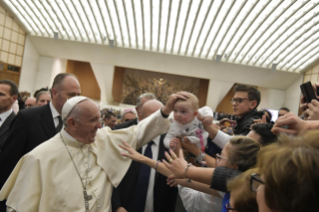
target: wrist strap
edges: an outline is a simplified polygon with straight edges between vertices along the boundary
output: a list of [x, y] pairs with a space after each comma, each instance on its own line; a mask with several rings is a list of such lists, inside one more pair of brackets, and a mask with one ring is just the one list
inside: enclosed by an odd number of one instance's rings
[[154, 168], [157, 173], [157, 168], [160, 161], [158, 160], [156, 163], [155, 168]]

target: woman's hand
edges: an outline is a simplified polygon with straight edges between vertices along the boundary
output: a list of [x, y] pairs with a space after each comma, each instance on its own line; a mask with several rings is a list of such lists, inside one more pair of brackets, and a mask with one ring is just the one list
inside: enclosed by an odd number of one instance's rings
[[175, 153], [171, 150], [168, 151], [170, 151], [170, 155], [168, 152], [165, 152], [165, 155], [167, 159], [170, 163], [166, 162], [168, 161], [163, 160], [163, 162], [168, 169], [173, 173], [176, 178], [184, 178], [185, 167], [187, 166], [187, 163], [185, 159], [184, 160], [184, 155], [182, 149], [179, 149], [179, 157], [177, 157]]
[[135, 150], [135, 149], [130, 146], [127, 142], [123, 141], [122, 140], [123, 145], [119, 145], [121, 148], [129, 152], [127, 153], [121, 152], [121, 156], [122, 155], [125, 157], [127, 157], [135, 161], [141, 162], [146, 157]]
[[183, 149], [184, 147], [186, 150], [194, 155], [195, 155], [195, 157], [201, 153], [201, 151], [197, 146], [196, 144], [191, 143], [187, 137], [185, 137], [183, 138], [184, 142], [182, 142]]
[[178, 183], [176, 181], [175, 183], [174, 176], [175, 175], [170, 175], [169, 177], [168, 175], [167, 181], [167, 185], [169, 185], [171, 187], [177, 187]]

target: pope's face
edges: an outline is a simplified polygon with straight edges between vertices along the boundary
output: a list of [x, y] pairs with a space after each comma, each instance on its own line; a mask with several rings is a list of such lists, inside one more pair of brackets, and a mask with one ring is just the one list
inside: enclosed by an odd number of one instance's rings
[[75, 125], [76, 127], [75, 138], [79, 141], [85, 144], [89, 144], [95, 141], [95, 137], [98, 129], [101, 128], [100, 118], [101, 116], [100, 110], [98, 108], [93, 102], [89, 101], [84, 102], [88, 104], [87, 107], [83, 107], [81, 110], [81, 115], [78, 121], [77, 119]]

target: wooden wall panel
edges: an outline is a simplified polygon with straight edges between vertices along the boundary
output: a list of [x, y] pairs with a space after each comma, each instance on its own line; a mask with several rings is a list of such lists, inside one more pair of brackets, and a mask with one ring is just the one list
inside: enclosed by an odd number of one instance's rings
[[79, 82], [81, 86], [81, 95], [88, 97], [95, 100], [100, 100], [100, 96], [101, 92], [90, 63], [77, 61], [68, 60], [66, 72], [74, 74], [78, 79]]
[[[195, 87], [197, 92], [191, 91], [199, 98], [199, 107], [205, 106], [207, 102], [207, 97], [209, 84], [209, 80], [182, 76], [171, 74], [165, 74], [156, 72], [141, 70], [134, 69], [121, 67], [115, 67], [114, 72], [112, 91], [114, 102], [129, 104], [135, 104], [133, 103], [128, 103], [122, 99], [128, 97], [133, 98], [130, 96], [131, 92], [137, 92], [133, 95], [142, 91], [142, 93], [146, 92], [150, 92], [158, 95], [159, 101], [164, 101], [161, 97], [157, 92], [161, 91], [160, 89], [156, 89], [156, 85], [150, 84], [152, 85], [146, 83], [154, 83], [153, 81], [157, 79], [159, 80], [162, 78], [167, 80], [164, 81], [168, 81], [167, 86], [167, 90], [171, 91], [173, 87], [175, 90], [182, 86], [185, 88], [179, 88], [182, 90], [189, 89], [193, 89], [186, 86], [191, 82], [196, 83]], [[133, 80], [134, 82], [131, 87], [137, 86], [135, 90], [132, 91], [131, 89], [125, 90], [125, 88], [130, 87], [128, 82], [132, 82]], [[130, 80], [125, 84], [126, 77], [130, 77]], [[186, 83], [182, 80], [187, 80]], [[177, 85], [173, 84], [177, 82]], [[137, 83], [139, 85], [134, 85]], [[129, 94], [126, 93], [129, 92]]]
[[113, 80], [112, 93], [114, 101], [119, 103], [121, 102], [123, 86], [124, 78], [125, 68], [119, 67], [115, 67]]
[[233, 92], [233, 88], [237, 85], [235, 84], [234, 84], [231, 89], [230, 89], [226, 95], [219, 104], [216, 109], [216, 112], [223, 112], [231, 114], [233, 114], [233, 112], [232, 105], [230, 101], [234, 94]]
[[77, 61], [69, 60], [68, 60], [66, 69], [66, 73], [70, 73], [74, 74], [75, 72], [75, 65]]
[[5, 79], [11, 80], [11, 81], [15, 82], [18, 87], [19, 85], [20, 74], [18, 73], [16, 73], [8, 71], [0, 71], [0, 80]]
[[205, 79], [200, 79], [199, 89], [198, 92], [198, 97], [197, 95], [199, 102], [199, 107], [203, 107], [206, 106], [207, 96], [208, 92], [209, 80]]

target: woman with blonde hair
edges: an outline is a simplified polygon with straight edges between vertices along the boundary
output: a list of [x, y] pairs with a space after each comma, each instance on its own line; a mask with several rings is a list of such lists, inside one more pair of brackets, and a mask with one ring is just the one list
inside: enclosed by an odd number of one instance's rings
[[310, 131], [303, 135], [298, 137], [281, 136], [278, 140], [278, 143], [273, 144], [266, 147], [261, 151], [258, 157], [258, 166], [260, 169], [260, 175], [255, 175], [251, 177], [252, 189], [257, 192], [257, 199], [259, 210], [259, 212], [269, 212], [273, 211], [280, 212], [315, 212], [319, 211], [319, 146], [318, 141], [319, 135], [319, 131]]

